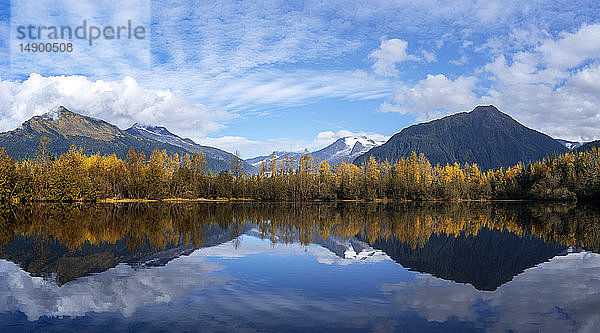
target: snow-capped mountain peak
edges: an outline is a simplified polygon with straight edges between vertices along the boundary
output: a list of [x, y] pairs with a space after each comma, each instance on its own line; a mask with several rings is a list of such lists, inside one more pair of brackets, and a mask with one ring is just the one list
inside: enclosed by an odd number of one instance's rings
[[[334, 142], [326, 147], [310, 153], [314, 161], [327, 161], [331, 166], [344, 162], [351, 163], [356, 157], [385, 142], [381, 140], [377, 140], [364, 135], [360, 135], [356, 136], [348, 136], [339, 138]], [[293, 157], [296, 162], [302, 153], [296, 152], [274, 151], [272, 154], [253, 158], [245, 160], [256, 167], [260, 166], [263, 161], [267, 162], [274, 158], [281, 160], [283, 158], [287, 155]]]
[[349, 136], [340, 138], [330, 145], [320, 150], [313, 153], [313, 157], [317, 158], [320, 160], [325, 160], [332, 165], [342, 162], [346, 162], [350, 163], [358, 156], [370, 150], [371, 149], [384, 143], [383, 141], [373, 139], [363, 135], [358, 136]]

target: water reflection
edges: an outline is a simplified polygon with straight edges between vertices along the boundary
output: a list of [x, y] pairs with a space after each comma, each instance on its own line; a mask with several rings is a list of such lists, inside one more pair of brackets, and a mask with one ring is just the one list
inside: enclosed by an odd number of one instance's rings
[[[593, 206], [566, 204], [416, 203], [397, 204], [375, 203], [269, 204], [245, 203], [241, 204], [211, 204], [33, 205], [25, 207], [2, 207], [0, 223], [0, 303], [0, 331], [24, 326], [56, 331], [66, 323], [62, 317], [78, 316], [82, 322], [94, 321], [99, 328], [119, 322], [129, 324], [120, 328], [127, 331], [151, 321], [149, 330], [172, 329], [174, 324], [185, 330], [201, 323], [216, 330], [353, 330], [506, 330], [597, 328], [600, 318], [599, 303], [600, 282], [599, 229], [600, 211]], [[161, 314], [160, 322], [148, 318]]]
[[222, 284], [229, 279], [210, 274], [223, 269], [219, 264], [207, 261], [201, 256], [184, 256], [170, 265], [154, 270], [134, 269], [128, 265], [121, 264], [100, 274], [81, 278], [60, 287], [51, 281], [30, 276], [13, 263], [0, 259], [0, 283], [3, 287], [0, 293], [0, 312], [21, 311], [26, 315], [28, 320], [37, 320], [41, 316], [82, 316], [89, 312], [104, 312], [119, 311], [125, 316], [130, 316], [137, 308], [146, 304], [165, 303], [195, 290], [200, 290], [206, 285]]
[[383, 286], [382, 291], [393, 293], [400, 310], [413, 310], [430, 321], [444, 322], [453, 317], [463, 321], [477, 322], [491, 332], [520, 331], [561, 332], [600, 332], [600, 257], [597, 253], [583, 252], [555, 257], [549, 261], [528, 269], [501, 287], [495, 292], [480, 291], [467, 284], [457, 284], [425, 274], [418, 274], [416, 279], [408, 283], [391, 284]]

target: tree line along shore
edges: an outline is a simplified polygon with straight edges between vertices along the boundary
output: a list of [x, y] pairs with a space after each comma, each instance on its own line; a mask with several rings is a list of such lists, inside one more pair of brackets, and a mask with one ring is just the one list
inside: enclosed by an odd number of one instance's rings
[[156, 150], [148, 156], [131, 148], [125, 160], [113, 155], [86, 154], [75, 146], [60, 156], [49, 154], [46, 148], [46, 140], [42, 139], [34, 157], [16, 161], [0, 148], [0, 201], [41, 201], [162, 200], [176, 198], [186, 200], [220, 200], [234, 198], [265, 201], [401, 200], [597, 200], [600, 196], [600, 151], [596, 148], [583, 152], [576, 151], [548, 157], [534, 163], [521, 163], [505, 169], [481, 170], [476, 163], [432, 165], [424, 155], [414, 153], [394, 163], [378, 161], [372, 157], [360, 167], [347, 162], [331, 166], [325, 161], [314, 161], [310, 154], [304, 154], [295, 161], [290, 157], [262, 162], [258, 174], [246, 175], [243, 171], [243, 161], [237, 157], [232, 159], [229, 170], [216, 173], [209, 172], [203, 153], [179, 155]]

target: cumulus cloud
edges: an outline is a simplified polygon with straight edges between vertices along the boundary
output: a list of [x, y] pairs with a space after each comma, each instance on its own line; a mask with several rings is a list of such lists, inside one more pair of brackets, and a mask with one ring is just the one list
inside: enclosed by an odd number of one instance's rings
[[127, 77], [120, 81], [92, 81], [83, 76], [56, 76], [46, 77], [33, 73], [29, 78], [21, 82], [0, 80], [0, 130], [12, 130], [30, 117], [51, 111], [62, 105], [73, 111], [105, 120], [125, 128], [136, 122], [147, 124], [164, 125], [178, 133], [195, 137], [199, 137], [223, 128], [221, 121], [233, 118], [235, 115], [222, 110], [213, 110], [201, 104], [197, 104], [168, 90], [149, 90], [142, 87], [133, 78]]
[[600, 101], [600, 84], [597, 79], [600, 75], [600, 24], [584, 25], [575, 32], [559, 34], [558, 39], [547, 38], [540, 41], [538, 46], [528, 51], [520, 51], [510, 55], [502, 55], [483, 67], [484, 71], [489, 74], [493, 84], [483, 99], [488, 103], [494, 103], [525, 124], [553, 136], [574, 140], [592, 140], [600, 137], [600, 112], [598, 108]]
[[415, 55], [411, 55], [407, 53], [408, 42], [401, 39], [391, 39], [387, 40], [383, 39], [378, 49], [372, 52], [369, 56], [370, 59], [374, 59], [373, 69], [375, 73], [386, 76], [396, 76], [400, 73], [396, 67], [396, 64], [406, 61], [417, 61], [421, 59]]
[[538, 50], [542, 55], [545, 63], [549, 67], [560, 70], [565, 70], [576, 66], [585, 60], [600, 57], [600, 24], [585, 25], [575, 32], [572, 33], [564, 32], [560, 34], [558, 40], [551, 39], [544, 41]]
[[[478, 104], [494, 104], [523, 124], [555, 137], [584, 141], [600, 138], [600, 79], [600, 24], [585, 24], [573, 32], [561, 32], [555, 38], [538, 29], [529, 32], [521, 30], [513, 31], [507, 40], [494, 42], [489, 39], [485, 47], [489, 49], [496, 48], [499, 54], [471, 75], [465, 75], [452, 79], [443, 74], [429, 75], [412, 86], [400, 85], [393, 98], [386, 101], [379, 107], [382, 112], [397, 112], [414, 115], [418, 121], [427, 120], [460, 111], [470, 110]], [[458, 65], [467, 60], [466, 56], [465, 59], [450, 62]]]
[[403, 86], [396, 93], [393, 99], [382, 104], [380, 110], [384, 112], [398, 112], [404, 114], [412, 114], [419, 120], [428, 120], [459, 111], [463, 111], [471, 109], [480, 101], [474, 92], [476, 81], [475, 77], [460, 76], [454, 80], [450, 79], [443, 74], [432, 75], [428, 74], [426, 78], [420, 81], [412, 87]]

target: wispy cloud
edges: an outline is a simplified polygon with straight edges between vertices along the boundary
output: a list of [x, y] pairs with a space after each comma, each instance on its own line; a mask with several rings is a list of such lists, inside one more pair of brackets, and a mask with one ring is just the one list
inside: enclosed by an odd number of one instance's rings
[[219, 105], [231, 110], [252, 110], [267, 106], [288, 106], [312, 103], [325, 98], [337, 98], [351, 100], [360, 100], [377, 99], [391, 95], [392, 91], [390, 82], [373, 77], [373, 75], [361, 70], [343, 71], [332, 70], [323, 72], [312, 70], [294, 70], [290, 71], [257, 71], [233, 80], [229, 78], [219, 77], [209, 81], [195, 83], [198, 88], [191, 97], [199, 100], [203, 100], [215, 105]]

